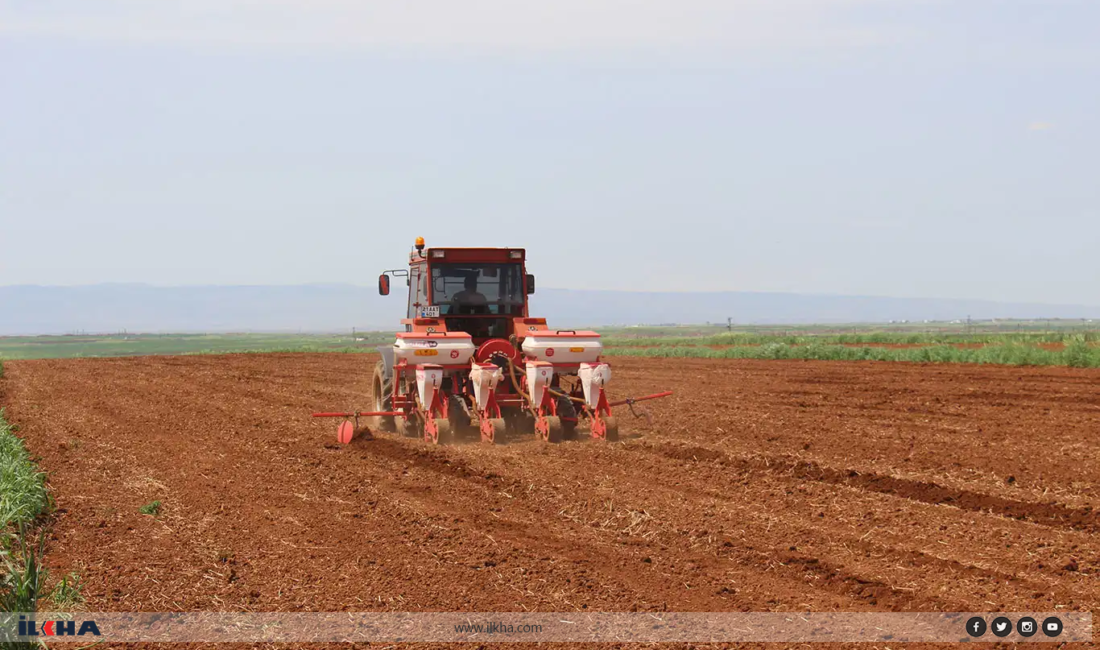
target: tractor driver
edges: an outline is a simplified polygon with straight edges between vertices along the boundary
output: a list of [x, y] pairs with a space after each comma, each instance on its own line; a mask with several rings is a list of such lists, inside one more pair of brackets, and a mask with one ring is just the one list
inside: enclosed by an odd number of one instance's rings
[[464, 280], [464, 290], [455, 294], [452, 298], [452, 303], [458, 308], [456, 312], [470, 314], [487, 313], [488, 300], [485, 296], [477, 291], [478, 279], [477, 275], [472, 274], [466, 276]]

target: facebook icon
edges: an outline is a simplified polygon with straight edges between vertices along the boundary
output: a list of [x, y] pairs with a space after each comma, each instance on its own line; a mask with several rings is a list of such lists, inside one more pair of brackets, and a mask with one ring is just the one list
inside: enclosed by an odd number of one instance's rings
[[972, 637], [980, 637], [984, 635], [987, 629], [985, 620], [981, 617], [976, 616], [969, 619], [966, 624], [967, 633]]

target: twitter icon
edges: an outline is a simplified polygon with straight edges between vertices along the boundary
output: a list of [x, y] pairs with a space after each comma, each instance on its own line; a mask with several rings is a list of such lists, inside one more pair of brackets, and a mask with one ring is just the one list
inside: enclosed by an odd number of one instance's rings
[[1006, 617], [996, 617], [992, 622], [991, 629], [994, 635], [1001, 637], [1009, 636], [1013, 629], [1012, 621]]

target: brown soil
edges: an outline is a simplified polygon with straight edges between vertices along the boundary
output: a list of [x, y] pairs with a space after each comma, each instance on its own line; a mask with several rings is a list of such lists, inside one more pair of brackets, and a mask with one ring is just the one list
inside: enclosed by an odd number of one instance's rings
[[[620, 412], [626, 440], [612, 445], [581, 441], [552, 446], [528, 440], [493, 447], [471, 444], [433, 448], [420, 441], [388, 437], [336, 445], [335, 421], [309, 419], [310, 411], [367, 407], [373, 354], [250, 355], [8, 361], [0, 401], [50, 475], [59, 510], [47, 561], [55, 575], [75, 570], [84, 578], [88, 610], [613, 611], [667, 610], [692, 611], [878, 610], [1011, 611], [1091, 610], [1100, 606], [1100, 371], [1075, 369], [831, 362], [614, 358], [616, 397], [674, 389], [675, 397], [643, 404], [649, 420]], [[140, 515], [138, 508], [155, 499], [164, 503], [160, 518]]]

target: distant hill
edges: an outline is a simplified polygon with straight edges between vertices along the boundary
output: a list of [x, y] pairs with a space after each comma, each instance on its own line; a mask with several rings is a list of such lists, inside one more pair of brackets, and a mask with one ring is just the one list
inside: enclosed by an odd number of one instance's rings
[[[396, 327], [404, 313], [403, 295], [379, 296], [374, 287], [339, 284], [280, 286], [202, 286], [160, 287], [137, 284], [102, 284], [74, 287], [21, 285], [0, 287], [0, 335], [86, 332], [247, 331], [329, 331], [359, 329], [388, 329]], [[729, 317], [739, 324], [870, 322], [1006, 318], [1100, 318], [1100, 306], [1003, 303], [985, 301], [818, 295], [754, 292], [671, 293], [542, 289], [532, 299], [532, 313], [547, 317], [554, 326], [580, 326], [723, 322]], [[395, 294], [405, 288], [395, 282]]]

